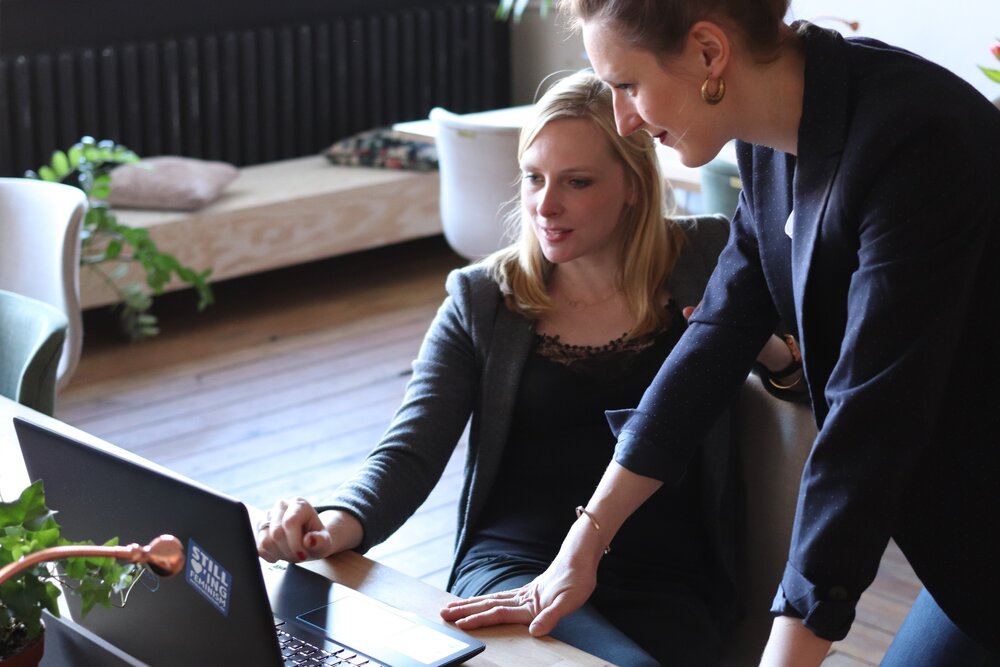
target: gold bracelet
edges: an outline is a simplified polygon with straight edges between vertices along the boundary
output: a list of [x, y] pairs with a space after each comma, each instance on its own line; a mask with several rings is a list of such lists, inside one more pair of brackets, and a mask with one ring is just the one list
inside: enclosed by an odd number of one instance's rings
[[[792, 357], [792, 362], [784, 369], [775, 373], [769, 371], [767, 380], [772, 387], [781, 390], [789, 390], [799, 386], [802, 382], [804, 375], [801, 352], [796, 340], [791, 334], [783, 334], [782, 339], [787, 346]], [[786, 385], [780, 384], [772, 378], [776, 375], [783, 378], [797, 371], [799, 372], [799, 376], [791, 383]]]
[[775, 388], [781, 390], [789, 390], [794, 388], [800, 385], [802, 381], [803, 377], [801, 370], [799, 372], [799, 376], [796, 380], [791, 383], [787, 385], [783, 385], [776, 382], [772, 378], [768, 378], [768, 382]]
[[[588, 518], [596, 531], [600, 532], [600, 525], [592, 513], [582, 506], [577, 506], [575, 510], [577, 518], [584, 515]], [[606, 555], [610, 552], [610, 545], [603, 548], [603, 554]]]

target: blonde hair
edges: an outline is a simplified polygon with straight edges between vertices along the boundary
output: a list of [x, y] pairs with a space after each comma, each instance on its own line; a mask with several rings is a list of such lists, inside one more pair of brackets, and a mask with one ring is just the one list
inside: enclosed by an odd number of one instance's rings
[[[652, 139], [646, 132], [638, 132], [626, 137], [619, 136], [616, 128], [610, 89], [588, 69], [571, 75], [555, 83], [536, 104], [533, 117], [521, 130], [518, 151], [518, 160], [548, 123], [561, 119], [587, 119], [605, 135], [614, 155], [624, 168], [627, 185], [634, 194], [635, 202], [625, 207], [622, 216], [618, 268], [614, 279], [636, 321], [628, 336], [635, 337], [661, 330], [667, 323], [667, 314], [660, 301], [664, 282], [672, 269], [684, 240], [683, 232], [672, 222], [664, 220], [662, 182]], [[538, 319], [553, 308], [546, 284], [553, 265], [544, 257], [523, 207], [519, 205], [510, 215], [509, 223], [520, 228], [517, 242], [483, 259], [483, 263], [500, 286], [508, 308], [531, 319]]]

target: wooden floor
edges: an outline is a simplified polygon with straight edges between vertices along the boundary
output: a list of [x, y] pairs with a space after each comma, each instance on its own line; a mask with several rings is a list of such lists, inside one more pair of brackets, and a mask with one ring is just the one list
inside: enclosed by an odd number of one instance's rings
[[[318, 499], [349, 475], [380, 436], [398, 405], [421, 339], [444, 294], [444, 276], [462, 263], [439, 237], [222, 283], [216, 286], [217, 304], [201, 315], [194, 312], [194, 295], [183, 293], [167, 295], [156, 304], [162, 331], [160, 337], [140, 343], [126, 343], [115, 331], [113, 318], [101, 309], [86, 312], [83, 358], [70, 386], [60, 395], [57, 417], [258, 507], [267, 507], [278, 497], [297, 495]], [[444, 587], [451, 556], [465, 443], [458, 448], [440, 484], [411, 520], [388, 541], [367, 555], [438, 587]], [[863, 599], [851, 635], [836, 646], [825, 664], [836, 666], [877, 664], [920, 587], [902, 555], [892, 545], [883, 559], [879, 577]]]

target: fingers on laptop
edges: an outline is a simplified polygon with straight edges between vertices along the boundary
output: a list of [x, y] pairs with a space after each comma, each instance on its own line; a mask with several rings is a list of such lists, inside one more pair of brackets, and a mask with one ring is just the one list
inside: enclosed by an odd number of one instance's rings
[[303, 498], [295, 498], [291, 500], [278, 500], [268, 513], [266, 521], [261, 524], [257, 533], [258, 551], [263, 559], [270, 561], [283, 560], [294, 562], [305, 560], [309, 557], [303, 542], [304, 534], [323, 526], [311, 504]]

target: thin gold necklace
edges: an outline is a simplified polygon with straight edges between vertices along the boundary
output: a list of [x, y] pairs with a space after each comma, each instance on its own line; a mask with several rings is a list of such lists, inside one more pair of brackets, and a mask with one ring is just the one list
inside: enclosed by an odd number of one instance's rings
[[560, 298], [572, 309], [577, 311], [584, 310], [604, 304], [619, 295], [623, 294], [622, 290], [616, 288], [612, 293], [605, 297], [595, 301], [587, 301], [583, 299], [573, 299], [560, 293], [557, 293]]

